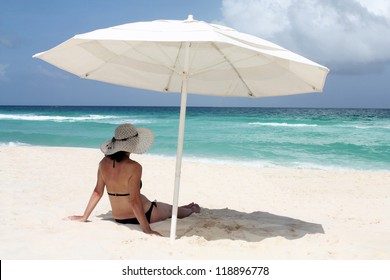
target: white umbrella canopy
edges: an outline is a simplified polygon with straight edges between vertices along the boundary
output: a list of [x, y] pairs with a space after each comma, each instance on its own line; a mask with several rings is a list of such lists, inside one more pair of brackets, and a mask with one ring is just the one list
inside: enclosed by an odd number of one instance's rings
[[242, 33], [227, 27], [195, 20], [190, 14], [187, 20], [161, 20], [125, 24], [78, 35], [51, 49], [33, 56], [80, 77], [124, 86], [164, 92], [177, 92], [182, 94], [177, 155], [171, 231], [171, 239], [175, 239], [184, 131], [187, 97], [187, 93], [221, 96], [252, 97], [278, 96], [322, 91], [329, 69], [266, 40]]

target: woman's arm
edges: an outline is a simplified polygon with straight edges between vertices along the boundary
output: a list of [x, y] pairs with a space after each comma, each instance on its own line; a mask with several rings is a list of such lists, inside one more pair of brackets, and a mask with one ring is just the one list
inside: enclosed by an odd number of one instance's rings
[[83, 215], [81, 216], [74, 215], [74, 216], [67, 217], [71, 220], [79, 221], [83, 222], [87, 221], [88, 218], [100, 200], [103, 195], [104, 191], [105, 185], [103, 178], [100, 171], [100, 165], [99, 167], [97, 177], [97, 182], [93, 192], [88, 203]]
[[142, 174], [142, 167], [140, 164], [136, 163], [133, 176], [130, 177], [129, 182], [130, 204], [132, 208], [133, 212], [137, 219], [144, 233], [157, 235], [161, 236], [161, 234], [157, 232], [152, 230], [149, 223], [146, 218], [141, 197], [140, 190], [140, 182]]

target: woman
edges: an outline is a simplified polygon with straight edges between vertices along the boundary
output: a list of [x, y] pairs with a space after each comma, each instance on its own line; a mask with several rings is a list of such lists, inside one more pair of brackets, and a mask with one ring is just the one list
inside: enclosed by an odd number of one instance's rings
[[[81, 216], [70, 216], [68, 219], [85, 222], [101, 198], [106, 186], [112, 209], [112, 214], [116, 222], [126, 224], [139, 224], [145, 233], [162, 236], [161, 234], [151, 229], [150, 223], [161, 221], [171, 217], [172, 213], [172, 205], [156, 201], [152, 202], [140, 192], [142, 185], [142, 166], [137, 162], [129, 158], [131, 153], [141, 154], [147, 151], [153, 143], [154, 139], [154, 135], [149, 129], [143, 128], [137, 128], [130, 124], [124, 124], [117, 127], [115, 131], [115, 136], [111, 140], [104, 143], [100, 147], [105, 156], [99, 163], [96, 186], [93, 192], [83, 215]], [[199, 205], [192, 203], [178, 208], [178, 218], [183, 218], [200, 211]]]

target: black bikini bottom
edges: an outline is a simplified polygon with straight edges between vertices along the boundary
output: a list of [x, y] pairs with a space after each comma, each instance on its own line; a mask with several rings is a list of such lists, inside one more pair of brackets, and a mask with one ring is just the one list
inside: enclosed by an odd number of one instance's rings
[[[137, 218], [131, 218], [127, 219], [115, 219], [116, 222], [123, 224], [139, 224]], [[147, 220], [150, 224], [151, 215], [153, 208], [153, 207], [157, 207], [157, 205], [156, 201], [153, 201], [149, 209], [145, 214]]]

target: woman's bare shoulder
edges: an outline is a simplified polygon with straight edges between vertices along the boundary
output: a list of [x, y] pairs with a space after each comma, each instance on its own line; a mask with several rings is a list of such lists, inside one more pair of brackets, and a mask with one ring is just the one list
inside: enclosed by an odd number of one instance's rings
[[99, 168], [102, 168], [110, 163], [111, 163], [112, 166], [112, 162], [108, 157], [104, 157], [104, 159], [103, 157], [99, 163]]
[[120, 170], [124, 171], [123, 169], [133, 172], [142, 172], [142, 165], [138, 162], [128, 158], [129, 159], [122, 160], [121, 162], [117, 162], [113, 165], [113, 161], [108, 157], [104, 157], [99, 163], [99, 169], [102, 170], [111, 170], [112, 168], [114, 166]]
[[138, 162], [131, 159], [127, 159], [129, 160], [126, 160], [126, 162], [130, 169], [131, 168], [135, 170], [133, 171], [137, 171], [141, 172], [142, 170], [142, 165]]

